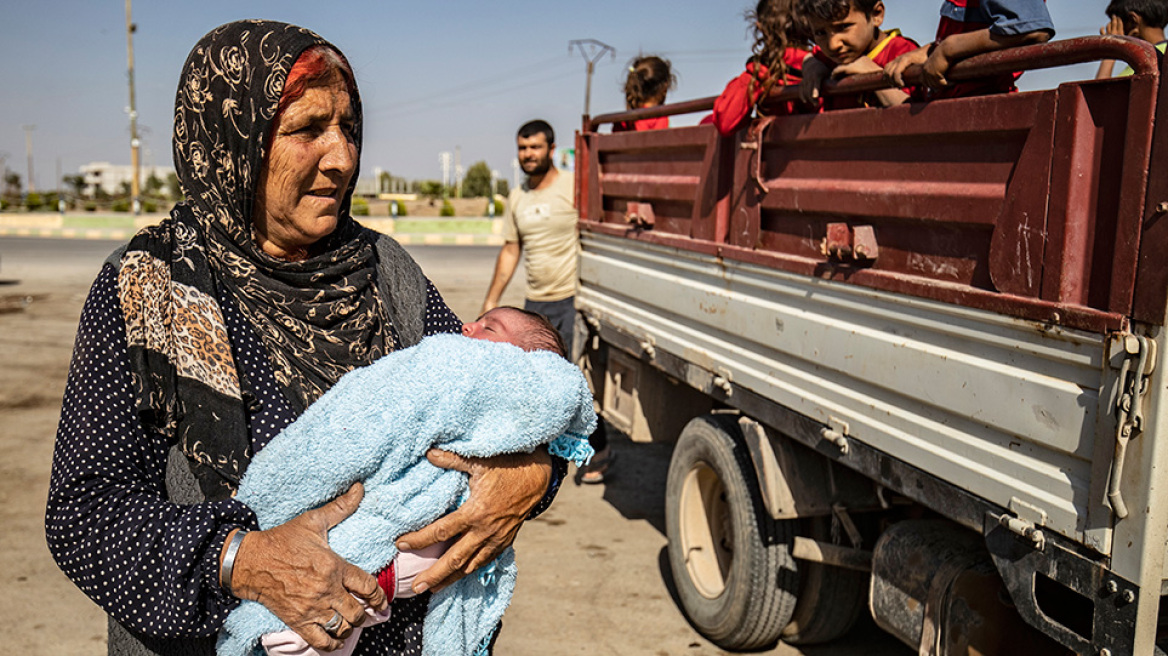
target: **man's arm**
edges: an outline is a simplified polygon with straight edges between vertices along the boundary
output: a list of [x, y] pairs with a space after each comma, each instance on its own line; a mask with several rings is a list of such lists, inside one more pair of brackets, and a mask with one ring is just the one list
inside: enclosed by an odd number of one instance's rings
[[493, 277], [481, 310], [480, 315], [497, 307], [501, 297], [512, 277], [517, 267], [521, 252], [521, 247], [518, 241], [507, 241], [501, 248], [496, 261]]

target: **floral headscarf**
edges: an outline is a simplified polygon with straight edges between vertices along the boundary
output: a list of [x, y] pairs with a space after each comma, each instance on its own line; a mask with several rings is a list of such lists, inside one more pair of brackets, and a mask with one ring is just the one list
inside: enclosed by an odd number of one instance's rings
[[[245, 395], [217, 299], [217, 288], [228, 291], [261, 337], [278, 380], [295, 408], [301, 412], [349, 370], [369, 363], [394, 348], [394, 332], [378, 288], [375, 237], [352, 220], [349, 210], [356, 172], [343, 199], [337, 227], [309, 259], [290, 263], [263, 253], [253, 238], [252, 213], [271, 128], [288, 73], [302, 52], [319, 44], [340, 51], [309, 30], [278, 22], [242, 21], [223, 25], [203, 37], [187, 57], [176, 99], [173, 154], [185, 201], [176, 205], [168, 219], [134, 237], [121, 260], [119, 286], [139, 414], [149, 428], [174, 436], [188, 457], [207, 498], [223, 497], [232, 491], [250, 460], [251, 450], [245, 420]], [[354, 137], [360, 152], [361, 103], [355, 88], [350, 91], [356, 123]]]

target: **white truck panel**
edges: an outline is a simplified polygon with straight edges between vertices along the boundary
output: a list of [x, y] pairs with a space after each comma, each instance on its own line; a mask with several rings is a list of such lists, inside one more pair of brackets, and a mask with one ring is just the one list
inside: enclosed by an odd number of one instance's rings
[[667, 247], [585, 232], [578, 307], [627, 332], [771, 400], [824, 423], [845, 422], [849, 436], [1008, 509], [1014, 499], [1046, 512], [1046, 527], [1105, 551], [1108, 529], [1088, 526], [1091, 491], [1092, 464], [1107, 343], [1102, 335], [1065, 330], [982, 311], [796, 275]]

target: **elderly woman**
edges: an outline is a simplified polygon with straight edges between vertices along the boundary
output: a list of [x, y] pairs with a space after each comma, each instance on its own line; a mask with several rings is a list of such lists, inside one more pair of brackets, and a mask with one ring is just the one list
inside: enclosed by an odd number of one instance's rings
[[[364, 605], [382, 610], [388, 602], [374, 577], [337, 557], [327, 546], [327, 530], [353, 512], [363, 493], [359, 484], [335, 501], [269, 530], [259, 531], [252, 511], [232, 496], [252, 456], [348, 371], [437, 332], [456, 332], [462, 326], [411, 258], [393, 241], [359, 226], [348, 214], [361, 147], [361, 107], [351, 68], [337, 49], [307, 30], [281, 23], [250, 21], [223, 25], [198, 42], [184, 66], [176, 101], [174, 159], [186, 198], [159, 226], [146, 229], [105, 263], [84, 306], [59, 426], [46, 519], [47, 542], [60, 568], [110, 616], [110, 654], [210, 654], [226, 614], [243, 599], [258, 600], [317, 649], [332, 650], [365, 618]], [[437, 590], [489, 561], [512, 541], [524, 518], [543, 508], [564, 472], [546, 453], [475, 460], [432, 451], [432, 462], [471, 474], [471, 497], [458, 510], [400, 541], [413, 550], [455, 537], [440, 563], [417, 577], [415, 591]], [[421, 624], [429, 594], [393, 602], [391, 621], [364, 631], [357, 654], [420, 654]]]

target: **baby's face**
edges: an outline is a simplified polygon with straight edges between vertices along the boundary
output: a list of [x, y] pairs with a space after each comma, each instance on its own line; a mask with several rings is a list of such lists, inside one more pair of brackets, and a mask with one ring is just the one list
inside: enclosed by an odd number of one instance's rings
[[475, 339], [519, 345], [523, 335], [523, 322], [524, 316], [518, 312], [507, 308], [496, 308], [485, 313], [474, 322], [462, 325], [462, 335]]

